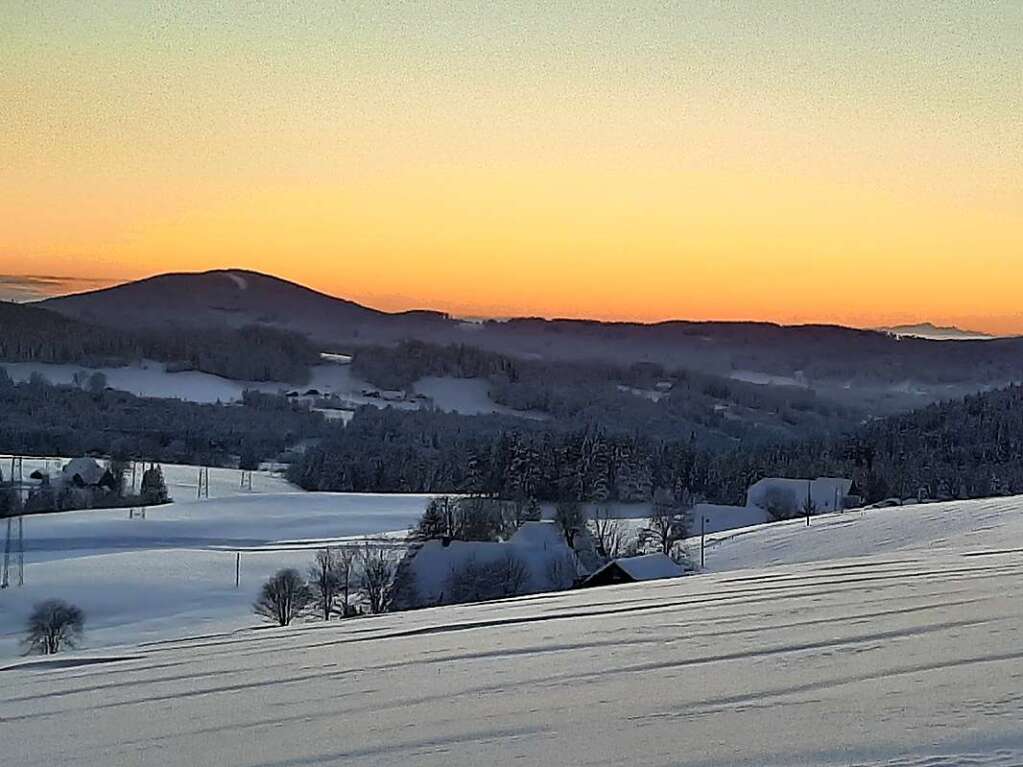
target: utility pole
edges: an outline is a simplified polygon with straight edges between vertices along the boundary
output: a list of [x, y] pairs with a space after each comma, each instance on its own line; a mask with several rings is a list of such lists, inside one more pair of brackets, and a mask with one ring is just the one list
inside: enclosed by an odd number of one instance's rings
[[24, 587], [24, 554], [23, 531], [23, 517], [19, 515], [17, 518], [17, 548], [16, 559], [18, 571], [18, 587]]
[[0, 573], [0, 589], [5, 589], [9, 587], [9, 569], [11, 548], [12, 526], [13, 519], [7, 518], [6, 532], [2, 573]]
[[236, 554], [235, 582], [235, 588], [238, 589], [240, 585], [240, 551], [237, 551]]
[[705, 515], [701, 515], [701, 543], [700, 541], [701, 571], [705, 566], [705, 528], [707, 519]]
[[197, 496], [197, 500], [205, 498], [209, 498], [209, 467], [200, 467], [198, 471]]

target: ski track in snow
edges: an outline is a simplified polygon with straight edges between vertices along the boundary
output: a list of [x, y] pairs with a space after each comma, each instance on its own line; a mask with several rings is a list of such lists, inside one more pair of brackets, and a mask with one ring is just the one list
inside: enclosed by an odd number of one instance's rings
[[1023, 498], [859, 512], [814, 520], [810, 528], [783, 523], [715, 541], [711, 563], [721, 571], [683, 579], [543, 595], [283, 629], [248, 627], [0, 665], [0, 752], [19, 765], [231, 764], [248, 766], [553, 764], [662, 766], [673, 765], [856, 765], [860, 767], [998, 767], [1023, 764]]

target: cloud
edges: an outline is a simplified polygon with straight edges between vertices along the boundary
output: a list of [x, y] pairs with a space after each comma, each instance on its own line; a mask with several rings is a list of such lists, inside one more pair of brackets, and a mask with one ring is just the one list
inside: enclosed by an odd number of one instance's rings
[[0, 274], [0, 300], [19, 301], [31, 301], [110, 284], [109, 280], [94, 278], [73, 277], [50, 275]]

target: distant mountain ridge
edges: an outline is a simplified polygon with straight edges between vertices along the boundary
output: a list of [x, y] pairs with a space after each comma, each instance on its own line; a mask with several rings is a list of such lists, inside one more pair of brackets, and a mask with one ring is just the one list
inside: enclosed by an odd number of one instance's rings
[[914, 324], [908, 324], [877, 328], [881, 332], [899, 336], [906, 336], [939, 341], [958, 340], [989, 340], [999, 337], [988, 333], [964, 329], [954, 326], [938, 326], [929, 322]]
[[173, 273], [90, 292], [47, 299], [36, 305], [98, 325], [183, 331], [263, 325], [301, 333], [325, 351], [351, 352], [363, 347], [416, 340], [439, 345], [463, 345], [516, 357], [554, 361], [605, 361], [625, 366], [647, 362], [745, 380], [794, 381], [846, 404], [868, 405], [870, 413], [894, 412], [1023, 380], [1023, 339], [991, 339], [982, 344], [960, 339], [939, 342], [911, 335], [826, 325], [784, 326], [770, 323], [669, 321], [654, 324], [565, 319], [522, 318], [468, 323], [434, 311], [387, 313], [268, 275], [241, 269], [225, 269], [198, 273]]

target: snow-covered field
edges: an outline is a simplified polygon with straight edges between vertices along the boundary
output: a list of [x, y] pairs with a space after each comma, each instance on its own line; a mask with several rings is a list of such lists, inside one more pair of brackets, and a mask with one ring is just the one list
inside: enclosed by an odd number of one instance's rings
[[[235, 628], [252, 623], [251, 603], [262, 580], [281, 567], [307, 568], [318, 546], [340, 539], [406, 530], [420, 516], [427, 501], [425, 496], [296, 493], [271, 494], [243, 493], [211, 500], [183, 502], [148, 509], [145, 518], [129, 518], [129, 510], [94, 510], [24, 517], [25, 586], [0, 592], [0, 658], [18, 655], [18, 634], [34, 601], [57, 596], [80, 605], [90, 617], [89, 647], [95, 647]], [[241, 588], [235, 589], [236, 555], [241, 551]], [[217, 487], [211, 470], [211, 493]]]
[[723, 571], [696, 577], [282, 629], [248, 630], [36, 660], [4, 673], [0, 694], [0, 754], [16, 765], [226, 764], [252, 766], [554, 764], [593, 765], [882, 765], [908, 767], [1019, 765], [1023, 756], [1023, 498], [882, 510], [815, 519], [809, 530], [786, 524], [735, 534], [714, 546], [709, 564]]
[[[36, 372], [51, 383], [66, 385], [74, 383], [76, 375], [86, 377], [95, 372], [104, 373], [109, 387], [144, 397], [175, 398], [199, 403], [238, 402], [246, 389], [273, 393], [317, 391], [321, 394], [337, 396], [344, 407], [321, 410], [328, 418], [347, 422], [356, 408], [367, 405], [408, 410], [419, 410], [426, 403], [414, 399], [400, 400], [384, 399], [378, 396], [366, 396], [365, 392], [375, 392], [375, 387], [353, 375], [344, 355], [326, 355], [332, 362], [311, 367], [310, 381], [303, 385], [275, 382], [253, 382], [237, 381], [198, 371], [168, 372], [164, 364], [152, 361], [121, 367], [87, 368], [76, 365], [0, 362], [0, 368], [5, 368], [14, 381], [26, 381]], [[425, 377], [412, 386], [417, 393], [430, 398], [433, 405], [440, 410], [468, 415], [485, 414], [503, 414], [535, 419], [545, 419], [545, 414], [515, 410], [494, 403], [488, 395], [488, 382], [482, 379], [464, 379], [448, 377]]]
[[[301, 489], [291, 484], [278, 473], [267, 471], [251, 471], [251, 482], [242, 483], [243, 473], [237, 469], [219, 468], [208, 468], [208, 497], [212, 499], [259, 493], [302, 493]], [[160, 463], [169, 494], [173, 500], [180, 502], [197, 499], [199, 480], [199, 467], [191, 465]], [[49, 457], [45, 458], [23, 457], [23, 477], [27, 479], [33, 471], [40, 470], [54, 477], [71, 458], [65, 457]], [[7, 479], [10, 473], [10, 454], [0, 454], [0, 470]], [[134, 486], [137, 491], [143, 468], [139, 463], [134, 479]], [[129, 485], [133, 482], [130, 472], [125, 479]]]

